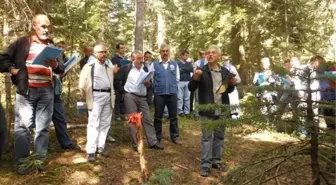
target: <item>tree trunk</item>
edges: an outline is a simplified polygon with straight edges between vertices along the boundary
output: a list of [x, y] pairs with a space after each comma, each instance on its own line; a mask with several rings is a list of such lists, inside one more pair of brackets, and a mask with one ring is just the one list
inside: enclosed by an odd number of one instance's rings
[[[12, 120], [13, 116], [12, 108], [11, 93], [11, 81], [10, 74], [5, 74], [5, 84], [6, 102], [6, 119], [8, 123], [8, 136], [10, 135], [11, 125]], [[4, 20], [3, 29], [3, 44], [4, 48], [6, 48], [8, 43], [8, 37], [9, 29], [8, 20], [8, 16], [7, 11], [4, 11], [4, 17], [3, 15]]]
[[310, 154], [311, 156], [311, 160], [312, 178], [313, 180], [312, 185], [320, 185], [320, 169], [318, 161], [318, 134], [319, 130], [318, 127], [319, 126], [318, 121], [314, 120], [313, 104], [312, 97], [312, 92], [310, 87], [311, 81], [311, 77], [309, 73], [307, 80], [307, 84], [308, 89], [307, 94], [308, 94], [307, 101], [307, 120], [306, 125], [309, 127], [308, 132], [309, 132], [311, 136], [310, 140], [311, 148]]
[[[240, 55], [239, 51], [240, 41], [240, 37], [239, 33], [241, 29], [241, 26], [238, 22], [236, 25], [232, 25], [231, 32], [231, 46], [232, 64], [237, 65], [241, 64], [240, 63]], [[233, 16], [236, 12], [236, 0], [231, 0], [231, 13]]]
[[157, 34], [157, 39], [158, 49], [164, 42], [165, 33], [164, 20], [163, 15], [159, 12], [158, 11], [157, 19], [158, 23], [157, 21], [158, 28], [157, 32], [158, 36]]
[[135, 42], [134, 49], [142, 51], [143, 49], [143, 29], [145, 18], [145, 1], [143, 0], [136, 0], [136, 18], [135, 35]]

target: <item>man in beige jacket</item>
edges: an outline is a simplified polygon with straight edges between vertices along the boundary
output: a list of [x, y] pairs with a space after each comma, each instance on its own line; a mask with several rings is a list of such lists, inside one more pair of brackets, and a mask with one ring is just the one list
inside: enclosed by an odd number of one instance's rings
[[114, 107], [113, 82], [113, 74], [118, 71], [118, 67], [113, 65], [107, 58], [107, 50], [104, 44], [99, 43], [94, 46], [94, 54], [90, 56], [87, 63], [83, 68], [80, 75], [79, 86], [80, 91], [81, 95], [85, 95], [88, 108], [89, 114], [87, 129], [87, 140], [86, 149], [88, 156], [88, 162], [95, 162], [95, 152], [105, 157], [109, 156], [108, 155], [108, 151], [104, 149], [105, 145], [106, 138], [110, 127], [112, 114], [112, 108]]

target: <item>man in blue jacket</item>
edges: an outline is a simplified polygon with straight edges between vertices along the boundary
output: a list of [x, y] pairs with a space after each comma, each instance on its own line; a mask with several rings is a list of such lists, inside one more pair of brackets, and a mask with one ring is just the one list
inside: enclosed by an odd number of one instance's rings
[[[233, 74], [231, 74], [229, 70], [219, 64], [221, 57], [221, 50], [216, 46], [214, 45], [209, 47], [208, 52], [208, 64], [201, 68], [195, 70], [194, 74], [188, 85], [189, 91], [194, 91], [198, 88], [200, 96], [199, 97], [199, 104], [230, 104], [228, 93], [232, 92], [236, 83], [236, 79]], [[214, 129], [206, 129], [207, 122], [222, 119], [220, 118], [225, 111], [220, 110], [202, 111], [199, 112], [200, 116], [200, 120], [203, 122], [202, 127], [202, 137], [201, 160], [201, 176], [205, 177], [209, 176], [210, 170], [211, 167], [219, 170], [223, 170], [226, 168], [222, 165], [221, 158], [223, 151], [225, 128], [223, 124]], [[223, 92], [217, 92], [223, 83], [223, 81], [227, 82], [227, 89]], [[229, 110], [229, 115], [225, 115], [227, 119], [231, 119]]]
[[181, 144], [179, 140], [179, 134], [177, 112], [177, 102], [178, 84], [180, 77], [180, 72], [177, 63], [169, 59], [170, 55], [170, 46], [166, 44], [162, 44], [160, 48], [160, 59], [154, 62], [151, 66], [151, 71], [155, 71], [154, 73], [153, 80], [154, 102], [155, 105], [154, 124], [158, 141], [161, 141], [162, 137], [162, 122], [163, 112], [166, 104], [168, 109], [169, 114], [170, 124], [170, 136], [173, 143], [177, 144]]

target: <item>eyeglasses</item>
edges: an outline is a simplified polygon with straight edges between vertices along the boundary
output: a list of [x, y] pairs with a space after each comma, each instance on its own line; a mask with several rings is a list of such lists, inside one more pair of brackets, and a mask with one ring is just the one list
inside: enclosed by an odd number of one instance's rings
[[102, 53], [107, 53], [107, 51], [97, 51], [97, 53], [104, 54]]
[[169, 50], [161, 50], [161, 52], [169, 52]]

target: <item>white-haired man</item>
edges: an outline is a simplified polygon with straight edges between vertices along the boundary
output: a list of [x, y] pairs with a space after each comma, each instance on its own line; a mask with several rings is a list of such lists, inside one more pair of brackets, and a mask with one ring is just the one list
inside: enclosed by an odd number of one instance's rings
[[113, 82], [113, 74], [117, 72], [118, 68], [116, 65], [112, 67], [112, 63], [107, 59], [107, 50], [104, 44], [99, 43], [94, 46], [94, 54], [90, 56], [87, 63], [83, 68], [80, 75], [79, 86], [82, 95], [86, 94], [85, 95], [88, 109], [89, 109], [89, 115], [87, 129], [87, 136], [86, 151], [88, 155], [88, 162], [95, 162], [95, 152], [107, 158], [108, 153], [105, 147], [105, 143], [108, 132], [110, 127], [112, 114], [112, 108], [114, 107]]

